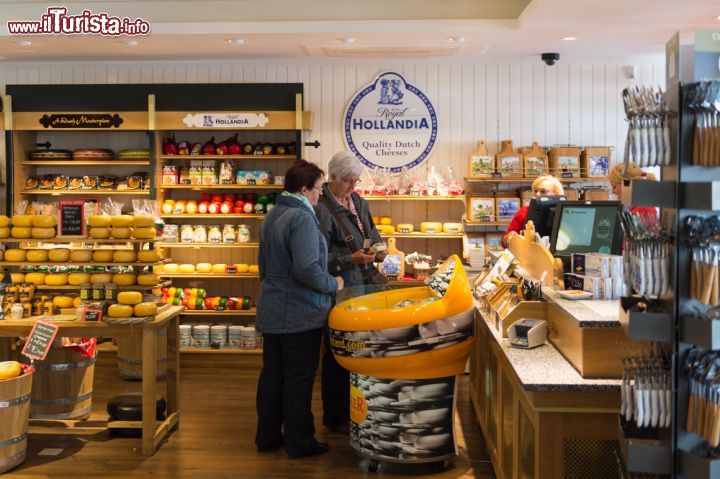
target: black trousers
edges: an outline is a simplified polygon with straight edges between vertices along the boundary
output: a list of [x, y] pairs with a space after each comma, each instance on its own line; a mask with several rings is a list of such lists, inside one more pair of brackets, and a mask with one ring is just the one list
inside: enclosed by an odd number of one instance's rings
[[333, 356], [329, 341], [329, 336], [326, 332], [323, 336], [324, 348], [324, 352], [322, 360], [321, 383], [323, 410], [323, 424], [332, 428], [348, 423], [349, 419], [349, 372], [340, 366]]
[[259, 380], [256, 401], [258, 421], [255, 443], [260, 446], [267, 446], [284, 442], [286, 451], [290, 453], [302, 452], [313, 446], [315, 441], [314, 418], [311, 409], [312, 396], [314, 379], [319, 360], [322, 328], [298, 333], [284, 334], [263, 334], [263, 366]]

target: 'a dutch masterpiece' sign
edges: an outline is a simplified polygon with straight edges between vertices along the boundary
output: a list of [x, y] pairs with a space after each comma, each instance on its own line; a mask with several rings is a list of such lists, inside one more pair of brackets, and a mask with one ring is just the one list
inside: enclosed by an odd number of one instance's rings
[[356, 93], [347, 106], [344, 117], [344, 136], [347, 146], [363, 163], [372, 168], [390, 168], [391, 171], [398, 172], [404, 167], [411, 168], [419, 164], [429, 156], [436, 142], [438, 128], [436, 111], [430, 101], [422, 91], [410, 84], [400, 75], [394, 72], [385, 72], [376, 77], [374, 81]]

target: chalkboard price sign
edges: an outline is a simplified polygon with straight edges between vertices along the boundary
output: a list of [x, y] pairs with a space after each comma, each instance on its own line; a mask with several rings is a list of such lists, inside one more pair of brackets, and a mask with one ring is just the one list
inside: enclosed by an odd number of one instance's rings
[[102, 309], [96, 308], [86, 308], [83, 314], [82, 321], [102, 321], [102, 313], [103, 313]]
[[36, 321], [28, 337], [22, 350], [22, 354], [32, 359], [39, 360], [44, 360], [58, 332], [59, 325], [48, 322], [40, 321]]
[[80, 200], [74, 201], [59, 201], [59, 208], [60, 216], [59, 223], [59, 236], [66, 237], [85, 237], [84, 201]]

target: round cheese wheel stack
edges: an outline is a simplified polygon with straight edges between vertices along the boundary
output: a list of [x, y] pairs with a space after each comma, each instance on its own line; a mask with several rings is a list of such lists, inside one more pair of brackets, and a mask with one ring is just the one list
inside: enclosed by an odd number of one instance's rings
[[0, 227], [0, 239], [5, 239], [10, 237], [11, 232], [10, 228], [6, 227]]
[[195, 271], [198, 273], [211, 273], [212, 271], [212, 265], [209, 263], [198, 263], [196, 266]]
[[113, 282], [113, 275], [109, 273], [95, 273], [90, 275], [90, 283], [100, 283], [105, 284]]
[[32, 221], [33, 215], [14, 215], [12, 218], [12, 225], [18, 227], [32, 227]]
[[55, 237], [55, 229], [51, 227], [33, 227], [31, 231], [31, 237], [38, 239], [49, 239]]
[[142, 250], [137, 252], [137, 257], [138, 261], [145, 263], [152, 263], [160, 261], [162, 258], [159, 250]]
[[25, 273], [11, 273], [11, 283], [24, 283], [25, 281], [25, 277], [26, 277]]
[[57, 224], [57, 220], [56, 216], [46, 215], [36, 215], [32, 217], [32, 226], [38, 228], [54, 228]]
[[420, 226], [420, 228], [421, 232], [426, 233], [438, 233], [442, 232], [442, 223], [436, 222], [422, 222]]
[[46, 278], [47, 275], [44, 273], [40, 273], [35, 272], [31, 273], [27, 273], [25, 276], [25, 281], [29, 283], [37, 285], [41, 285], [45, 284]]
[[129, 273], [120, 273], [112, 275], [112, 282], [117, 285], [122, 286], [130, 286], [136, 284], [136, 275]]
[[249, 265], [249, 273], [254, 274], [258, 274], [259, 272], [259, 266], [257, 265]]
[[91, 283], [91, 275], [88, 273], [74, 272], [76, 273], [68, 273], [68, 282], [70, 285], [77, 286], [88, 283]]
[[153, 216], [145, 215], [137, 215], [133, 216], [132, 223], [133, 228], [144, 228], [153, 227], [155, 224], [155, 220]]
[[83, 263], [90, 262], [93, 256], [93, 252], [86, 250], [72, 250], [69, 255], [70, 261], [74, 262]]
[[31, 237], [32, 228], [28, 227], [14, 226], [11, 230], [11, 237], [19, 239], [26, 239]]
[[110, 233], [111, 237], [115, 239], [130, 239], [133, 233], [133, 228], [129, 227], [113, 226]]
[[116, 263], [128, 263], [137, 261], [137, 256], [134, 251], [124, 250], [113, 251], [112, 257], [112, 261]]
[[10, 221], [8, 217], [4, 215], [0, 215], [0, 227], [3, 228], [7, 228], [9, 225]]
[[399, 233], [412, 233], [414, 230], [414, 226], [411, 224], [398, 224], [396, 228]]
[[117, 215], [111, 217], [111, 225], [113, 228], [118, 227], [130, 227], [133, 222], [133, 217], [129, 215]]
[[45, 284], [52, 286], [62, 286], [67, 285], [68, 279], [68, 275], [65, 273], [55, 273], [51, 274], [48, 274], [45, 279]]
[[119, 304], [111, 304], [108, 309], [108, 315], [112, 317], [119, 318], [127, 318], [132, 316], [133, 310], [132, 306]]
[[21, 374], [22, 370], [20, 363], [16, 361], [4, 361], [0, 363], [0, 380], [5, 380], [12, 379], [17, 377]]
[[5, 251], [5, 261], [10, 262], [26, 262], [26, 251], [18, 249], [9, 249]]
[[134, 306], [133, 311], [135, 317], [140, 317], [155, 316], [157, 313], [157, 304], [150, 302], [143, 302], [145, 303], [140, 303]]
[[134, 238], [139, 239], [154, 239], [158, 233], [154, 227], [137, 227], [139, 228], [134, 228], [133, 233]]
[[392, 225], [393, 223], [393, 221], [391, 217], [386, 216], [382, 216], [380, 219], [380, 224], [383, 225]]
[[179, 266], [179, 272], [183, 274], [187, 274], [194, 273], [195, 271], [195, 266], [191, 264], [182, 264], [180, 265]]
[[90, 226], [94, 228], [97, 227], [109, 227], [111, 223], [111, 217], [108, 215], [91, 215], [88, 220]]
[[179, 271], [179, 265], [176, 263], [169, 263], [162, 266], [162, 272], [170, 274], [178, 273]]
[[145, 286], [152, 286], [157, 285], [159, 281], [157, 275], [153, 273], [146, 273], [137, 275], [137, 284]]
[[28, 262], [47, 262], [49, 255], [47, 250], [28, 250], [26, 254], [26, 258]]
[[134, 305], [138, 304], [142, 302], [142, 293], [135, 291], [122, 291], [124, 292], [119, 292], [117, 296], [117, 300], [119, 304], [128, 305]]
[[92, 256], [92, 262], [99, 262], [106, 263], [114, 261], [114, 255], [115, 251], [109, 250], [100, 250], [96, 251], [93, 251]]
[[63, 248], [61, 249], [54, 249], [48, 250], [48, 260], [54, 262], [66, 262], [70, 260], [71, 250]]
[[57, 296], [53, 298], [53, 303], [56, 307], [61, 308], [70, 308], [74, 306], [74, 298], [69, 296]]
[[222, 273], [226, 273], [227, 271], [227, 265], [225, 264], [213, 264], [212, 267], [212, 273], [220, 274]]
[[92, 227], [94, 228], [90, 228], [90, 237], [94, 239], [108, 239], [110, 236], [110, 228], [104, 227]]

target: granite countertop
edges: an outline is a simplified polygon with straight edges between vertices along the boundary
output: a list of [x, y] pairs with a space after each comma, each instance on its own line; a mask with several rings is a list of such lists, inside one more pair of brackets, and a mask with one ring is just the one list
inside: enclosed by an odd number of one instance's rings
[[547, 301], [554, 303], [562, 309], [578, 324], [580, 328], [620, 328], [619, 314], [620, 304], [619, 300], [570, 300], [564, 299], [557, 295], [554, 290], [548, 287], [543, 287], [543, 293]]
[[507, 338], [504, 339], [496, 328], [493, 321], [478, 309], [481, 317], [508, 359], [525, 390], [539, 392], [619, 392], [621, 380], [612, 379], [584, 379], [551, 343], [547, 342], [544, 346], [528, 350], [511, 347]]

